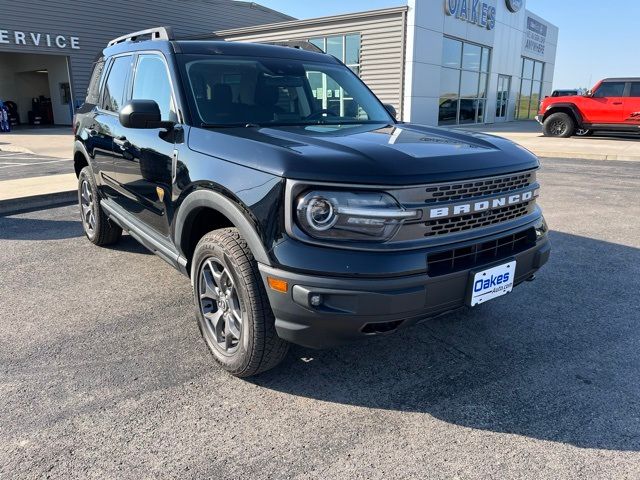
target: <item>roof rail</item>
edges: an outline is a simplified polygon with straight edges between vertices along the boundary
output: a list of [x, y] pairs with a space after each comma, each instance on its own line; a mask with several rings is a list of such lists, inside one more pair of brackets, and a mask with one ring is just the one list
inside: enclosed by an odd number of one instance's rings
[[108, 42], [108, 47], [121, 43], [129, 41], [137, 41], [144, 36], [149, 36], [151, 40], [173, 40], [174, 38], [173, 32], [171, 27], [165, 27], [157, 27], [139, 31], [127, 34], [116, 38]]
[[326, 53], [320, 48], [311, 42], [299, 40], [291, 40], [287, 41], [273, 41], [257, 42], [277, 46], [281, 46], [314, 52], [319, 53]]

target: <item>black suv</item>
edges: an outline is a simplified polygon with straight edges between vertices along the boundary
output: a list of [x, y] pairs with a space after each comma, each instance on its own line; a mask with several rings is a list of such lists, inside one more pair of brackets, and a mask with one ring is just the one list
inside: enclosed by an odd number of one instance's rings
[[97, 59], [86, 101], [74, 118], [74, 156], [83, 226], [89, 240], [100, 246], [117, 242], [124, 230], [191, 279], [199, 327], [210, 350], [223, 368], [237, 376], [249, 376], [273, 367], [284, 357], [289, 342], [317, 348], [395, 331], [455, 308], [476, 305], [511, 291], [512, 287], [530, 278], [548, 259], [550, 247], [540, 207], [536, 206], [538, 158], [512, 142], [497, 137], [396, 122], [390, 106], [385, 107], [351, 70], [332, 56], [302, 48], [208, 40], [174, 40], [168, 28], [157, 28], [114, 39]]

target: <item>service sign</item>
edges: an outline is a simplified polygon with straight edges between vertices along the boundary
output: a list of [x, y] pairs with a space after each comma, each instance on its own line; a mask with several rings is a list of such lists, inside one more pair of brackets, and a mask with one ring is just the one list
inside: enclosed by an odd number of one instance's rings
[[0, 28], [0, 46], [4, 44], [12, 44], [17, 46], [32, 47], [52, 47], [62, 49], [80, 49], [79, 37], [75, 36], [50, 33], [35, 32], [31, 32], [15, 30], [8, 30]]
[[453, 16], [461, 20], [477, 25], [477, 26], [491, 30], [495, 27], [496, 17], [496, 7], [479, 0], [445, 0], [445, 13], [450, 16]]

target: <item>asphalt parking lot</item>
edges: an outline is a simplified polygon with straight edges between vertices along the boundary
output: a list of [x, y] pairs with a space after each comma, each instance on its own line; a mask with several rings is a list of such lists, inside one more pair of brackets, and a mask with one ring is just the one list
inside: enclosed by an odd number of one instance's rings
[[0, 466], [0, 478], [320, 478], [324, 479], [367, 478], [640, 478], [640, 162], [545, 159], [540, 177], [543, 186], [541, 202], [552, 230], [553, 256], [534, 282], [521, 285], [511, 294], [473, 310], [460, 311], [393, 335], [326, 351], [293, 348], [283, 366], [249, 381], [232, 378], [216, 368], [200, 338], [193, 314], [188, 280], [126, 236], [115, 248], [97, 248], [84, 239], [75, 207], [65, 207], [0, 218]]
[[36, 177], [69, 173], [74, 173], [73, 161], [68, 158], [60, 158], [36, 154], [15, 152], [6, 152], [0, 151], [0, 180], [10, 180], [14, 179]]

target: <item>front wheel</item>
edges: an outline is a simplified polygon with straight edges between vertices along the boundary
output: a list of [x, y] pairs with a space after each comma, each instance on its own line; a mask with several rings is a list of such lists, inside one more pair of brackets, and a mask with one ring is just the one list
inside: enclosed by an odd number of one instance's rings
[[275, 328], [273, 315], [264, 285], [260, 277], [257, 264], [246, 242], [235, 228], [225, 228], [208, 233], [199, 242], [195, 249], [191, 270], [196, 313], [201, 334], [214, 357], [224, 370], [238, 377], [248, 377], [275, 367], [284, 357], [288, 350], [288, 343], [278, 337]]
[[572, 117], [566, 113], [558, 112], [559, 113], [554, 113], [545, 119], [543, 126], [543, 132], [545, 136], [566, 138], [572, 136], [575, 131], [575, 123]]

